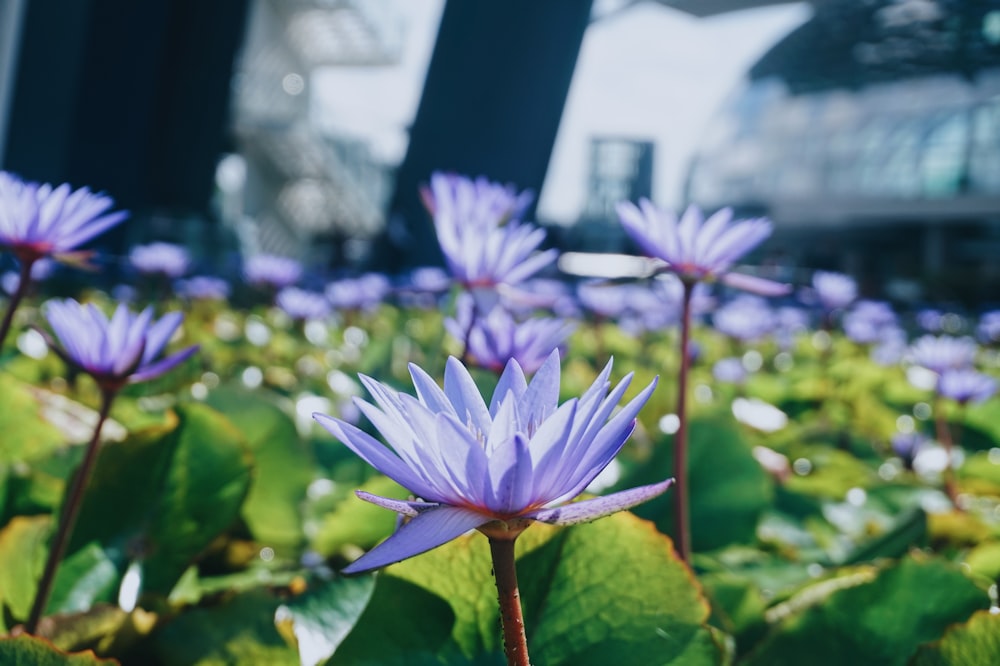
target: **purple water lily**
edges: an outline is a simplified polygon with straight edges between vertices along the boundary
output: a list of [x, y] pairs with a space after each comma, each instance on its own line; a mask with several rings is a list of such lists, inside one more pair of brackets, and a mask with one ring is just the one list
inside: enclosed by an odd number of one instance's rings
[[153, 309], [149, 307], [139, 313], [132, 313], [125, 304], [119, 304], [110, 319], [94, 303], [82, 304], [72, 299], [47, 301], [43, 310], [56, 339], [45, 334], [52, 349], [69, 364], [92, 376], [103, 391], [117, 391], [126, 384], [146, 381], [159, 376], [178, 365], [197, 351], [197, 345], [163, 357], [162, 352], [182, 321], [183, 315], [179, 312], [168, 313], [157, 321], [153, 321]]
[[513, 185], [502, 185], [481, 177], [474, 180], [460, 175], [435, 172], [431, 177], [430, 185], [422, 188], [420, 192], [424, 204], [437, 223], [438, 219], [449, 226], [469, 225], [482, 228], [503, 224], [512, 219], [520, 219], [534, 198], [533, 192], [527, 190], [519, 193]]
[[250, 285], [269, 287], [273, 289], [279, 289], [295, 284], [302, 277], [303, 269], [301, 262], [291, 258], [268, 254], [259, 254], [245, 259], [243, 266], [243, 276]]
[[491, 290], [500, 285], [515, 285], [531, 276], [552, 262], [558, 253], [555, 249], [537, 252], [545, 237], [545, 230], [517, 220], [531, 198], [526, 194], [516, 195], [513, 190], [481, 179], [474, 182], [461, 176], [434, 174], [430, 188], [424, 188], [421, 193], [425, 204], [432, 215], [438, 240], [447, 266], [454, 279], [465, 288], [472, 290]]
[[712, 369], [713, 376], [718, 382], [740, 385], [744, 384], [749, 375], [740, 358], [732, 357], [728, 357], [717, 360]]
[[25, 624], [26, 633], [34, 634], [50, 597], [58, 569], [74, 529], [87, 485], [93, 471], [100, 445], [102, 428], [107, 419], [116, 396], [125, 385], [152, 379], [175, 367], [194, 353], [198, 347], [194, 346], [164, 357], [163, 350], [181, 323], [182, 315], [176, 311], [154, 321], [151, 306], [136, 315], [121, 303], [110, 318], [94, 305], [68, 299], [47, 301], [44, 311], [55, 337], [42, 333], [51, 348], [68, 364], [92, 376], [101, 390], [101, 403], [95, 428], [77, 472], [72, 478], [59, 513], [59, 518], [32, 606]]
[[855, 303], [853, 308], [843, 317], [843, 329], [848, 338], [859, 344], [872, 344], [879, 343], [885, 340], [887, 336], [894, 335], [898, 328], [896, 315], [889, 304], [879, 301], [862, 300]]
[[826, 271], [817, 271], [813, 274], [812, 285], [816, 296], [824, 309], [830, 311], [848, 306], [857, 298], [857, 284], [855, 280], [846, 274]]
[[290, 317], [295, 320], [322, 319], [328, 316], [332, 310], [331, 304], [323, 294], [294, 287], [287, 287], [280, 290], [276, 296], [276, 305]]
[[379, 273], [368, 273], [355, 278], [345, 278], [328, 283], [324, 291], [327, 298], [335, 308], [342, 310], [356, 310], [371, 311], [375, 309], [385, 300], [392, 290], [392, 285], [387, 277]]
[[699, 207], [689, 206], [679, 221], [673, 212], [657, 208], [648, 199], [640, 199], [639, 207], [629, 202], [620, 202], [617, 206], [618, 215], [625, 230], [647, 255], [665, 261], [667, 270], [690, 282], [718, 280], [729, 286], [763, 295], [782, 295], [788, 293], [790, 286], [759, 277], [731, 272], [733, 264], [772, 234], [771, 222], [763, 218], [732, 221], [732, 209], [725, 208], [718, 211], [705, 220]]
[[671, 480], [569, 505], [614, 458], [634, 428], [636, 415], [654, 390], [655, 380], [612, 416], [632, 378], [631, 373], [612, 389], [610, 361], [585, 394], [559, 405], [560, 366], [558, 352], [553, 352], [529, 383], [517, 361], [510, 361], [499, 379], [490, 404], [486, 404], [468, 371], [456, 358], [448, 358], [442, 390], [419, 366], [409, 365], [417, 396], [399, 393], [372, 378], [360, 376], [376, 405], [357, 399], [358, 406], [392, 448], [340, 419], [317, 413], [314, 418], [365, 461], [412, 492], [420, 501], [398, 501], [358, 491], [358, 497], [411, 518], [395, 534], [345, 569], [349, 573], [378, 568], [430, 550], [476, 527], [490, 536], [502, 532], [510, 540], [533, 521], [567, 525], [588, 521], [632, 507], [666, 491]]
[[977, 325], [976, 331], [978, 337], [983, 343], [990, 344], [995, 344], [1000, 342], [1000, 310], [992, 310], [982, 314]]
[[108, 212], [114, 203], [110, 197], [93, 193], [86, 187], [73, 191], [67, 183], [60, 186], [23, 182], [12, 174], [0, 171], [0, 246], [12, 252], [21, 262], [32, 262], [43, 257], [52, 257], [58, 260], [77, 263], [85, 257], [85, 253], [75, 252], [76, 248], [124, 220], [128, 216], [125, 211]]
[[560, 319], [537, 317], [518, 322], [502, 307], [496, 307], [486, 317], [482, 317], [469, 324], [472, 316], [471, 308], [460, 308], [458, 319], [448, 319], [445, 323], [448, 331], [458, 340], [467, 342], [466, 353], [475, 365], [500, 373], [510, 360], [514, 358], [525, 373], [531, 374], [538, 370], [555, 349], [563, 348], [566, 340], [575, 328], [574, 324]]
[[766, 301], [756, 296], [744, 295], [721, 306], [713, 315], [713, 322], [716, 329], [723, 334], [742, 342], [750, 342], [759, 340], [773, 332], [776, 326], [775, 314]]
[[229, 298], [231, 289], [229, 283], [222, 278], [211, 276], [194, 276], [189, 279], [178, 281], [176, 287], [180, 295], [191, 300], [225, 300]]
[[978, 352], [978, 346], [972, 338], [968, 337], [939, 336], [925, 335], [916, 340], [910, 348], [910, 355], [914, 363], [941, 374], [948, 370], [971, 367]]
[[940, 376], [937, 387], [938, 394], [943, 397], [951, 399], [963, 405], [985, 401], [997, 392], [997, 380], [990, 376], [969, 368], [946, 369]]
[[186, 248], [177, 244], [162, 242], [154, 242], [149, 244], [133, 246], [129, 254], [129, 260], [132, 266], [141, 273], [148, 275], [162, 275], [172, 279], [179, 278], [186, 274], [190, 266], [191, 260], [190, 254]]
[[29, 289], [35, 264], [41, 259], [51, 258], [61, 262], [85, 266], [91, 253], [77, 248], [125, 219], [126, 212], [107, 212], [114, 202], [108, 197], [92, 193], [86, 188], [72, 190], [67, 183], [54, 188], [50, 185], [24, 182], [12, 174], [0, 170], [0, 248], [10, 251], [21, 264], [17, 282], [0, 323], [0, 348], [2, 348], [12, 325], [14, 314]]

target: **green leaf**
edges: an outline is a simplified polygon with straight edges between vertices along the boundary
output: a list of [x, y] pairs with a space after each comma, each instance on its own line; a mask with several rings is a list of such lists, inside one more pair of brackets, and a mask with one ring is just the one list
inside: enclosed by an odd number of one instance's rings
[[[312, 549], [326, 557], [339, 552], [347, 546], [353, 546], [370, 549], [379, 541], [391, 534], [396, 524], [397, 515], [369, 502], [363, 501], [351, 494], [337, 503], [335, 507], [324, 516], [312, 543]], [[407, 499], [409, 492], [387, 477], [376, 476], [361, 486], [361, 489], [376, 495], [398, 499]]]
[[4, 435], [0, 440], [0, 464], [5, 463], [30, 461], [46, 456], [64, 443], [63, 438], [59, 431], [42, 418], [40, 406], [32, 391], [32, 387], [3, 372], [0, 376], [0, 404], [4, 405], [0, 412], [0, 430]]
[[375, 576], [368, 575], [351, 578], [337, 578], [327, 581], [318, 581], [305, 593], [278, 607], [274, 618], [279, 630], [298, 650], [302, 666], [314, 666], [329, 658], [353, 628], [364, 611], [372, 595], [375, 585]]
[[314, 477], [315, 462], [307, 451], [291, 418], [271, 399], [264, 397], [260, 391], [252, 392], [235, 388], [220, 388], [210, 392], [207, 403], [231, 419], [245, 436], [255, 460], [255, 469], [252, 483], [241, 514], [255, 538], [266, 545], [295, 546], [303, 540], [301, 505], [305, 497], [308, 486]]
[[47, 613], [65, 613], [85, 611], [99, 601], [112, 601], [116, 594], [120, 577], [118, 567], [98, 544], [92, 542], [66, 559], [60, 564], [47, 608]]
[[452, 628], [456, 621], [456, 616], [447, 602], [424, 588], [383, 571], [377, 575], [374, 591], [360, 619], [328, 662], [328, 666], [440, 666], [445, 664], [466, 665], [472, 663], [470, 659], [461, 654], [451, 641]]
[[74, 552], [93, 540], [100, 542], [104, 548], [120, 552], [143, 563], [143, 591], [166, 595], [185, 570], [207, 547], [212, 541], [236, 520], [250, 481], [251, 460], [241, 434], [226, 418], [206, 406], [192, 404], [177, 408], [177, 426], [169, 429], [156, 428], [136, 435], [121, 443], [109, 443], [103, 447], [83, 504], [69, 552]]
[[[689, 569], [677, 559], [671, 542], [650, 524], [624, 512], [590, 524], [562, 530], [534, 524], [518, 539], [518, 571], [529, 644], [534, 663], [556, 666], [620, 665], [721, 664], [722, 653], [706, 624], [710, 611]], [[390, 567], [387, 572], [428, 589], [449, 602], [456, 618], [451, 636], [466, 659], [486, 659], [501, 653], [496, 592], [492, 578], [488, 541], [480, 534], [470, 534], [440, 548]], [[396, 616], [393, 621], [406, 622], [406, 617]]]
[[[733, 543], [753, 543], [756, 539], [757, 524], [764, 510], [770, 506], [774, 496], [774, 483], [754, 458], [750, 449], [730, 416], [712, 419], [693, 419], [690, 425], [689, 458], [690, 516], [693, 548], [698, 551], [714, 550]], [[651, 460], [645, 463], [639, 472], [627, 481], [626, 486], [641, 485], [661, 480], [673, 473], [673, 441], [660, 440]], [[673, 492], [664, 495], [636, 508], [636, 515], [655, 521], [662, 531], [670, 534], [673, 529], [672, 503], [676, 500]]]
[[539, 663], [567, 666], [617, 665], [720, 664], [724, 656], [706, 625], [710, 610], [691, 571], [677, 559], [671, 541], [656, 530], [654, 525], [625, 512], [592, 523], [561, 531], [558, 537], [523, 557], [520, 564], [527, 587], [523, 592], [529, 642]]
[[48, 549], [47, 542], [50, 534], [51, 522], [48, 516], [35, 516], [33, 517], [15, 517], [0, 532], [0, 630], [3, 630], [4, 608], [16, 620], [24, 621], [29, 613], [36, 594], [37, 584], [42, 572]]
[[91, 666], [99, 664], [110, 665], [119, 663], [117, 661], [97, 658], [91, 651], [70, 654], [59, 650], [46, 640], [28, 636], [20, 636], [13, 638], [0, 638], [0, 664], [7, 666]]
[[220, 606], [196, 609], [179, 616], [153, 635], [153, 649], [163, 666], [228, 666], [232, 664], [279, 666], [299, 666], [299, 659], [294, 649], [287, 645], [274, 626], [273, 618], [280, 601], [269, 593], [259, 590], [232, 597]]
[[965, 559], [966, 563], [971, 569], [972, 573], [983, 576], [988, 579], [994, 581], [1000, 581], [1000, 542], [996, 541], [990, 541], [981, 544], [975, 547], [968, 552]]
[[874, 580], [834, 592], [820, 605], [812, 605], [786, 616], [750, 657], [747, 663], [771, 666], [810, 664], [817, 666], [851, 664], [883, 664], [888, 666], [905, 664], [920, 644], [939, 638], [948, 625], [966, 620], [970, 614], [989, 605], [987, 595], [953, 565], [939, 560], [909, 557], [880, 570]]
[[995, 663], [1000, 652], [1000, 615], [989, 611], [978, 611], [966, 623], [949, 628], [941, 640], [930, 645], [921, 646], [914, 659], [910, 662], [911, 666], [978, 666]]

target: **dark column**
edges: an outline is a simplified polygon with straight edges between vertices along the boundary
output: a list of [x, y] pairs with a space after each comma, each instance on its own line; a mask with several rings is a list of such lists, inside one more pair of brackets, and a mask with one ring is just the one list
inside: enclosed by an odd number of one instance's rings
[[382, 260], [388, 270], [441, 261], [430, 221], [417, 196], [418, 187], [427, 181], [434, 170], [452, 171], [512, 183], [538, 192], [542, 185], [580, 47], [590, 14], [591, 0], [513, 0], [478, 2], [451, 0], [446, 4], [418, 110], [413, 124], [408, 152], [398, 172], [390, 219], [407, 230], [404, 239], [390, 229]]
[[244, 31], [247, 0], [73, 0], [31, 0], [26, 6], [4, 164], [7, 169], [29, 179], [91, 187], [109, 193], [121, 206], [140, 214], [152, 210], [198, 213], [205, 212], [212, 189], [215, 161], [227, 145], [228, 106], [234, 58]]

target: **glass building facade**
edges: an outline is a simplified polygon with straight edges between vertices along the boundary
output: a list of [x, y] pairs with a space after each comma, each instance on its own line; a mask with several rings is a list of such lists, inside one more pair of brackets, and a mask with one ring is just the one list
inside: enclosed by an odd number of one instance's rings
[[711, 209], [730, 204], [746, 212], [767, 214], [776, 222], [775, 244], [793, 263], [851, 271], [863, 280], [871, 293], [915, 300], [930, 296], [995, 301], [1000, 277], [1000, 89], [1000, 0], [832, 0], [819, 4], [814, 17], [771, 49], [751, 70], [744, 87], [731, 97], [692, 164], [686, 191], [690, 199]]

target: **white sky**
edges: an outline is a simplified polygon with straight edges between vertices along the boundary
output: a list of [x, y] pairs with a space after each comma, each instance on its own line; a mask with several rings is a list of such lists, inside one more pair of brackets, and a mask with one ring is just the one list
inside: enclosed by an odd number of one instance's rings
[[[804, 3], [737, 12], [701, 20], [648, 1], [591, 25], [585, 36], [538, 209], [538, 218], [548, 222], [571, 223], [577, 218], [586, 198], [589, 138], [596, 136], [630, 137], [655, 141], [654, 199], [663, 206], [679, 206], [685, 168], [707, 125], [727, 95], [736, 89], [746, 69], [777, 40], [808, 18], [810, 9]], [[401, 162], [406, 148], [406, 128], [416, 111], [444, 0], [396, 0], [396, 10], [405, 26], [404, 49], [398, 65], [382, 67], [332, 67], [314, 72], [312, 79], [313, 108], [316, 121], [327, 131], [368, 138], [377, 157], [393, 165]]]

